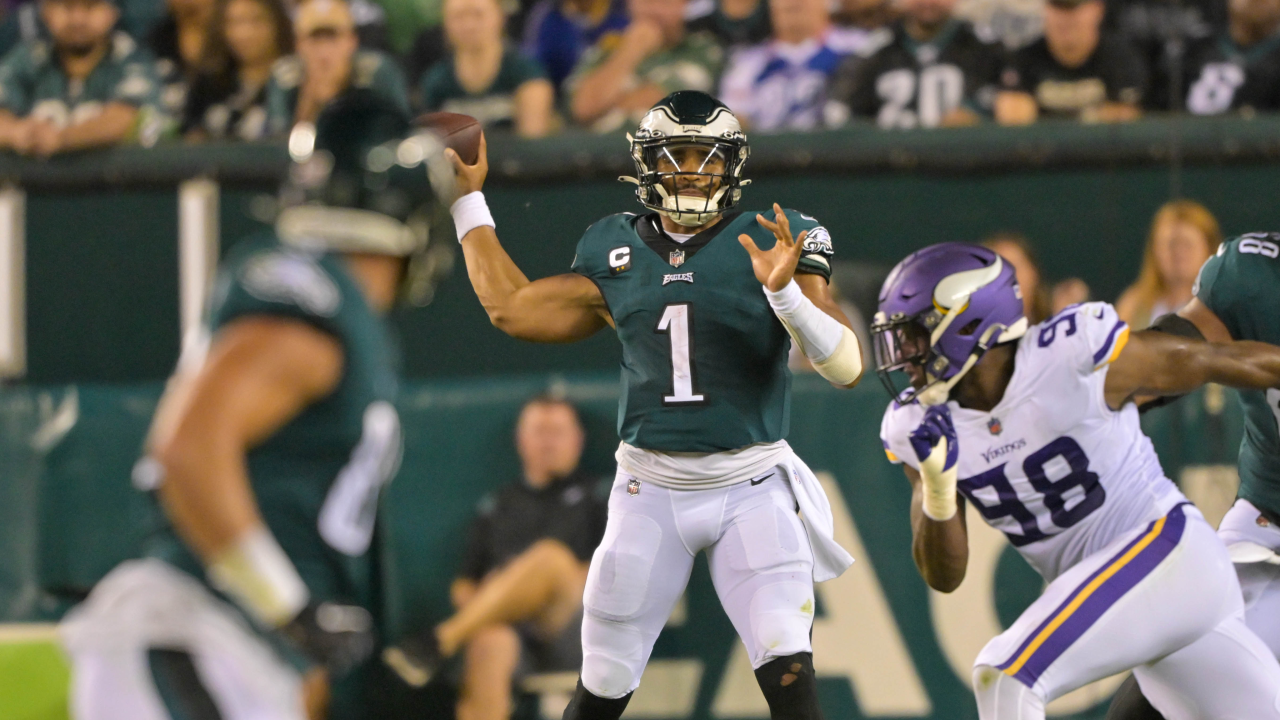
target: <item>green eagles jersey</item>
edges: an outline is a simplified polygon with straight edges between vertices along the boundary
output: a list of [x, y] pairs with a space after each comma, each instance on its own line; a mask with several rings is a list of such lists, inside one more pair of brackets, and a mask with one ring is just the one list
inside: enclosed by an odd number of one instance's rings
[[[294, 54], [276, 61], [267, 85], [266, 94], [268, 133], [275, 135], [285, 135], [292, 128], [300, 92], [305, 79], [305, 70], [301, 59]], [[391, 58], [377, 51], [361, 50], [353, 56], [349, 87], [369, 89], [390, 100], [403, 109], [407, 115], [410, 111], [406, 82], [401, 70]]]
[[420, 88], [423, 108], [429, 112], [442, 111], [465, 114], [474, 117], [484, 126], [500, 126], [511, 127], [515, 121], [515, 96], [520, 85], [533, 80], [546, 79], [546, 72], [539, 63], [524, 56], [516, 48], [505, 48], [498, 72], [490, 86], [474, 94], [463, 88], [457, 77], [453, 56], [439, 62], [423, 75]]
[[[658, 214], [610, 216], [590, 227], [578, 245], [572, 269], [595, 282], [603, 294], [623, 348], [618, 427], [620, 439], [636, 447], [667, 452], [718, 452], [784, 439], [789, 427], [790, 377], [786, 362], [791, 340], [773, 312], [752, 269], [750, 257], [736, 238], [746, 232], [762, 250], [775, 244], [773, 235], [758, 224], [754, 212], [731, 212], [711, 228], [680, 244], [662, 232]], [[831, 241], [828, 232], [813, 219], [787, 209], [793, 235], [809, 230], [798, 272], [830, 276]]]
[[[259, 316], [286, 318], [309, 324], [340, 341], [345, 355], [340, 383], [329, 396], [311, 405], [247, 455], [248, 474], [262, 517], [299, 572], [314, 599], [358, 603], [372, 609], [379, 577], [371, 554], [379, 492], [398, 467], [402, 447], [400, 424], [394, 405], [398, 382], [398, 354], [386, 324], [369, 308], [359, 287], [338, 256], [313, 254], [281, 246], [267, 236], [238, 247], [224, 264], [214, 287], [207, 324], [216, 343], [217, 330], [241, 318]], [[148, 554], [162, 558], [202, 579], [203, 567], [168, 527], [148, 542]]]
[[111, 49], [84, 80], [72, 80], [65, 74], [48, 41], [38, 40], [27, 41], [12, 50], [0, 63], [0, 107], [20, 117], [31, 116], [47, 120], [61, 128], [88, 120], [99, 114], [107, 103], [120, 102], [154, 112], [159, 99], [159, 86], [154, 73], [154, 65], [148, 54], [139, 50], [133, 40], [123, 33], [116, 33], [111, 39]]
[[[1260, 341], [1280, 345], [1280, 313], [1276, 312], [1276, 297], [1280, 290], [1280, 233], [1250, 233], [1223, 243], [1215, 257], [1209, 259], [1202, 268], [1195, 289], [1195, 296], [1220, 318], [1234, 339]], [[1239, 395], [1245, 416], [1244, 434], [1239, 454], [1240, 496], [1261, 508], [1280, 514], [1280, 390], [1273, 389], [1265, 391], [1240, 391]]]

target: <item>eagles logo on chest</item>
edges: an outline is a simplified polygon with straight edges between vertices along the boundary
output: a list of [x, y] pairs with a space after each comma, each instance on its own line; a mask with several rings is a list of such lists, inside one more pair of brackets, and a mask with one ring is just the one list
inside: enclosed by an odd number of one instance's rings
[[686, 259], [685, 250], [674, 250], [669, 253], [669, 264], [674, 267], [679, 267], [683, 265]]

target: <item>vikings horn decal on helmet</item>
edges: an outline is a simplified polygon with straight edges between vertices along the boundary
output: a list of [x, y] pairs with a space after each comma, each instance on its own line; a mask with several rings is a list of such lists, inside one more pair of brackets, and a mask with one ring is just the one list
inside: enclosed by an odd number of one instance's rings
[[740, 123], [727, 106], [708, 94], [696, 91], [678, 91], [664, 98], [644, 115], [634, 136], [628, 135], [637, 176], [618, 178], [637, 185], [637, 198], [646, 207], [663, 214], [683, 226], [696, 227], [707, 223], [739, 202], [742, 187], [751, 182], [740, 177], [750, 150]]
[[[990, 347], [1022, 337], [1028, 328], [1021, 292], [1012, 266], [995, 253], [983, 247], [959, 243], [945, 243], [927, 247], [908, 256], [894, 268], [884, 282], [879, 298], [879, 306], [872, 328], [878, 375], [891, 395], [904, 404], [918, 398], [923, 405], [945, 404], [951, 390]], [[892, 371], [904, 371], [912, 365], [923, 369], [924, 386], [901, 390], [895, 385]]]
[[281, 210], [276, 222], [277, 235], [287, 244], [330, 252], [383, 254], [410, 258], [401, 297], [420, 305], [428, 297], [441, 265], [440, 250], [452, 257], [451, 243], [430, 244], [432, 228], [442, 222], [455, 192], [453, 171], [440, 140], [426, 129], [414, 129], [403, 112], [391, 102], [366, 89], [353, 89], [338, 97], [321, 112], [314, 125], [302, 122], [292, 130], [288, 144], [293, 165], [281, 193]]

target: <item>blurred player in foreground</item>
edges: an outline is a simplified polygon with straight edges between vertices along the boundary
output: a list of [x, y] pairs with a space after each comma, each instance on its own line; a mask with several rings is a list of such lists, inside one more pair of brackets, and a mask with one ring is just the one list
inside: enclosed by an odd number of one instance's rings
[[[1013, 269], [987, 248], [946, 243], [921, 250], [902, 261], [886, 279], [873, 332], [879, 373], [895, 397], [884, 417], [881, 435], [891, 461], [902, 463], [913, 488], [913, 554], [928, 585], [948, 593], [963, 581], [968, 551], [963, 498], [973, 503], [988, 523], [1001, 531], [1048, 583], [1045, 593], [1006, 631], [986, 645], [976, 661], [973, 681], [982, 720], [1042, 720], [1048, 702], [1087, 683], [1133, 668], [1149, 698], [1172, 718], [1238, 720], [1280, 719], [1280, 666], [1244, 623], [1241, 593], [1226, 550], [1197, 510], [1164, 475], [1150, 442], [1141, 432], [1134, 397], [1185, 393], [1207, 382], [1260, 390], [1280, 385], [1280, 348], [1256, 342], [1210, 344], [1162, 332], [1131, 333], [1108, 303], [1073, 305], [1044, 323], [1028, 328]], [[891, 371], [905, 371], [912, 386], [897, 394]]]
[[[1274, 655], [1280, 655], [1280, 535], [1280, 389], [1242, 391], [1239, 396], [1245, 415], [1245, 430], [1239, 453], [1240, 486], [1236, 503], [1220, 523], [1219, 536], [1227, 546], [1243, 591], [1246, 625], [1258, 635]], [[1280, 345], [1280, 315], [1275, 311], [1280, 289], [1280, 233], [1251, 233], [1223, 243], [1202, 268], [1194, 290], [1194, 298], [1175, 314], [1162, 316], [1153, 327], [1173, 334], [1220, 343], [1251, 339]], [[1142, 696], [1137, 681], [1131, 679], [1118, 691], [1107, 720], [1152, 720], [1162, 717]]]
[[[655, 641], [686, 586], [696, 553], [706, 550], [710, 572], [723, 606], [745, 644], [773, 718], [820, 718], [812, 659], [813, 583], [839, 576], [853, 560], [832, 538], [832, 511], [816, 478], [787, 445], [790, 378], [787, 366], [789, 332], [821, 374], [839, 387], [854, 386], [863, 372], [857, 339], [829, 294], [830, 235], [811, 218], [775, 206], [770, 217], [735, 211], [749, 149], [737, 119], [723, 104], [702, 92], [674, 92], [648, 112], [631, 144], [640, 202], [653, 213], [612, 215], [590, 227], [579, 243], [571, 273], [529, 282], [498, 241], [481, 189], [488, 168], [482, 148], [477, 165], [456, 164], [461, 198], [451, 208], [473, 286], [494, 324], [510, 336], [538, 342], [573, 342], [613, 325], [623, 346], [619, 470], [610, 495], [607, 529], [588, 571], [582, 637], [584, 657], [580, 682], [564, 716], [572, 720], [618, 719], [639, 682]], [[414, 646], [419, 671], [439, 665], [438, 637], [430, 632]]]
[[399, 361], [383, 319], [427, 243], [424, 225], [440, 198], [452, 195], [452, 173], [434, 136], [409, 134], [409, 121], [397, 108], [364, 91], [341, 97], [311, 126], [299, 126], [291, 139], [292, 179], [275, 233], [245, 241], [224, 264], [212, 295], [205, 342], [187, 352], [156, 411], [144, 458], [135, 470], [135, 484], [155, 492], [169, 523], [148, 540], [143, 559], [123, 563], [106, 576], [63, 623], [62, 636], [73, 662], [72, 710], [80, 720], [159, 720], [167, 718], [289, 719], [324, 716], [328, 675], [339, 676], [362, 662], [374, 649], [372, 603], [378, 576], [371, 553], [379, 491], [399, 467], [402, 434], [394, 405]]

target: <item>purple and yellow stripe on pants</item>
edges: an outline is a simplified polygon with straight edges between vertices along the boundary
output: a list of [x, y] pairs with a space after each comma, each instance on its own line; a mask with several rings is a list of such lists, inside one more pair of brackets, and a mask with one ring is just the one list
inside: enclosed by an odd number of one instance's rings
[[1027, 638], [1012, 656], [997, 668], [1029, 686], [1035, 685], [1040, 675], [1107, 612], [1122, 597], [1145, 578], [1170, 554], [1180, 541], [1186, 522], [1182, 503], [1175, 507], [1170, 513], [1148, 525], [1141, 533], [1082, 582]]

